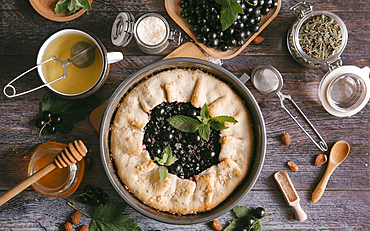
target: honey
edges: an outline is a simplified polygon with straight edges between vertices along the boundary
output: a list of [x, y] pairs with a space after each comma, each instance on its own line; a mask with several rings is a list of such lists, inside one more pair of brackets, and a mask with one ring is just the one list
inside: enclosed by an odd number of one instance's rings
[[[64, 197], [72, 194], [78, 187], [82, 180], [84, 173], [84, 159], [75, 164], [71, 164], [71, 165], [62, 169], [57, 168], [40, 179], [32, 185], [33, 189], [38, 192], [44, 195], [54, 197]], [[54, 142], [48, 142], [38, 147], [34, 152], [31, 158], [28, 170], [28, 177], [41, 169], [50, 163], [54, 161], [54, 157], [67, 145], [65, 144]]]

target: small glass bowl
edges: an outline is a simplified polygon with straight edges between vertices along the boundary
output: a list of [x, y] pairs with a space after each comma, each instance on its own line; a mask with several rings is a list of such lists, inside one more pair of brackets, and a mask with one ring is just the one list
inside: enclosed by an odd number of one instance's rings
[[[84, 174], [85, 166], [83, 158], [82, 160], [63, 169], [56, 169], [49, 173], [45, 176], [31, 185], [34, 190], [44, 195], [51, 197], [65, 197], [70, 195], [75, 192], [82, 180]], [[54, 142], [49, 142], [39, 146], [34, 152], [31, 158], [28, 168], [28, 176], [30, 176], [37, 171], [44, 165], [49, 164], [45, 162], [45, 159], [52, 160], [67, 145], [65, 144]], [[46, 181], [46, 177], [58, 177], [60, 182], [61, 183], [55, 183], [59, 180], [53, 178]], [[38, 163], [38, 161], [43, 161], [43, 163]], [[45, 179], [44, 183], [40, 183]]]

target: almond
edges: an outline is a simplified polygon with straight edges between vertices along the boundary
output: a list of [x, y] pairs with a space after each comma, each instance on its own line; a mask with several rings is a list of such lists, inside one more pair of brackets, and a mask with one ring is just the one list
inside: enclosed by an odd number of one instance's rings
[[256, 36], [253, 40], [253, 43], [258, 44], [264, 41], [264, 38], [260, 36]]
[[288, 161], [290, 162], [287, 162], [287, 164], [289, 167], [289, 168], [295, 172], [299, 171], [298, 170], [298, 166], [292, 161]]
[[73, 228], [71, 223], [70, 222], [66, 222], [64, 225], [64, 227], [65, 231], [73, 231]]
[[88, 226], [84, 225], [82, 225], [79, 229], [79, 231], [88, 231], [89, 230]]
[[288, 146], [289, 146], [290, 142], [290, 135], [288, 133], [284, 133], [281, 135], [281, 139], [284, 144]]
[[315, 160], [315, 165], [318, 166], [319, 166], [327, 162], [327, 156], [325, 154], [321, 154], [317, 156]]
[[222, 226], [221, 225], [217, 220], [213, 220], [212, 222], [212, 226], [214, 230], [221, 231], [222, 230]]
[[81, 212], [78, 210], [74, 212], [71, 217], [71, 223], [75, 225], [79, 223], [81, 215]]

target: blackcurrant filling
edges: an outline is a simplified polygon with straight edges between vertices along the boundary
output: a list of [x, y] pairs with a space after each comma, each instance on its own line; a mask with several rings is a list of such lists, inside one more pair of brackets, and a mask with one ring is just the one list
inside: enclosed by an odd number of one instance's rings
[[201, 138], [197, 131], [192, 133], [183, 132], [171, 126], [166, 120], [177, 115], [182, 115], [194, 118], [199, 115], [200, 109], [194, 107], [189, 103], [172, 103], [164, 102], [153, 109], [150, 113], [149, 121], [145, 128], [145, 131], [143, 143], [146, 150], [150, 153], [151, 159], [156, 157], [161, 158], [162, 152], [167, 146], [169, 144], [172, 151], [172, 155], [178, 159], [175, 163], [168, 167], [170, 173], [174, 174], [183, 179], [188, 179], [208, 168], [213, 165], [219, 163], [218, 158], [221, 146], [219, 142], [220, 137], [219, 132], [211, 129], [210, 137], [208, 142]]

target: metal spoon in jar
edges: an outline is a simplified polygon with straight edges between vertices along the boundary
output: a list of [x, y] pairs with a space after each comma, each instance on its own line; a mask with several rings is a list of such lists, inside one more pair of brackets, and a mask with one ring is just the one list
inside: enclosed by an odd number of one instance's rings
[[[319, 133], [305, 115], [293, 100], [290, 95], [286, 95], [280, 92], [283, 86], [283, 79], [279, 71], [275, 68], [271, 66], [267, 65], [260, 65], [253, 69], [251, 76], [251, 80], [255, 88], [261, 93], [266, 94], [276, 93], [280, 100], [281, 106], [311, 140], [320, 150], [324, 152], [328, 150], [328, 147], [326, 143]], [[295, 107], [300, 113], [316, 134], [320, 139], [319, 143], [317, 143], [285, 106], [283, 100], [288, 99]]]

